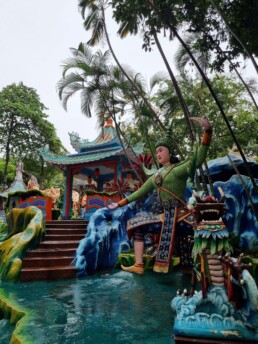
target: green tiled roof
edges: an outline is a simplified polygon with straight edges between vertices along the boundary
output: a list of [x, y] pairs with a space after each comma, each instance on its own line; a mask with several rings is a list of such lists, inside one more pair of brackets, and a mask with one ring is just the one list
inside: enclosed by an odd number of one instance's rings
[[87, 150], [87, 148], [90, 148], [95, 147], [96, 149], [108, 144], [119, 142], [115, 128], [111, 127], [104, 127], [101, 132], [96, 139], [90, 142], [90, 141], [83, 139], [81, 139], [77, 133], [69, 133], [70, 137], [70, 142], [73, 147], [77, 152], [81, 152], [83, 150]]
[[86, 163], [102, 160], [115, 155], [121, 152], [123, 148], [119, 147], [117, 148], [112, 150], [102, 151], [93, 151], [91, 154], [90, 152], [78, 154], [62, 156], [58, 156], [45, 149], [45, 150], [41, 152], [41, 155], [44, 160], [45, 161], [52, 164], [57, 165], [70, 165]]
[[[104, 160], [112, 156], [119, 155], [125, 155], [122, 145], [117, 135], [116, 129], [112, 127], [112, 121], [108, 120], [102, 131], [94, 141], [90, 142], [87, 140], [81, 140], [78, 134], [74, 133], [69, 134], [72, 146], [79, 153], [62, 156], [56, 155], [49, 151], [46, 147], [41, 153], [43, 160], [50, 164], [56, 165], [60, 168], [68, 165], [85, 164], [102, 160]], [[139, 146], [134, 148], [135, 152], [139, 153], [143, 148], [141, 144], [137, 144]], [[130, 155], [132, 154], [129, 149]]]

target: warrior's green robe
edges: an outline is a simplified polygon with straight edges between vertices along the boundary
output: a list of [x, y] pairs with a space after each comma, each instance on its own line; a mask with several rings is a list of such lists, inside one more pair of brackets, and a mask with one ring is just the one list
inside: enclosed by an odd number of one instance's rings
[[[126, 198], [131, 202], [136, 201], [152, 191], [155, 188], [159, 194], [161, 201], [167, 200], [172, 198], [172, 195], [163, 190], [159, 190], [160, 186], [170, 191], [178, 197], [184, 199], [186, 188], [187, 180], [195, 166], [198, 167], [203, 163], [206, 157], [209, 145], [201, 145], [197, 151], [197, 155], [193, 154], [191, 158], [183, 161], [174, 165], [165, 166], [161, 168], [148, 179], [141, 187], [141, 188]], [[162, 180], [161, 185], [157, 185], [157, 176], [161, 176]]]

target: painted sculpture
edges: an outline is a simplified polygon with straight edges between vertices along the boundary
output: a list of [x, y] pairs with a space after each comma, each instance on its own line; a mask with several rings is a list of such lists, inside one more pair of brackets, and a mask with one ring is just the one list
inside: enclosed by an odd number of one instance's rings
[[[130, 249], [132, 245], [130, 240], [128, 240], [126, 227], [127, 221], [140, 212], [152, 212], [153, 197], [152, 195], [143, 202], [134, 202], [122, 208], [119, 208], [112, 212], [105, 208], [98, 210], [90, 219], [86, 237], [81, 241], [76, 253], [74, 263], [79, 275], [82, 276], [90, 274], [100, 270], [114, 267], [120, 254], [125, 253]], [[229, 175], [230, 166], [225, 156], [211, 161], [210, 166], [211, 177], [218, 180], [214, 182], [214, 189], [219, 199], [219, 193], [218, 188], [220, 187], [224, 190], [225, 196], [224, 205], [225, 209], [223, 221], [231, 235], [236, 239], [241, 250], [248, 250], [255, 249], [258, 244], [258, 222], [254, 215], [251, 211], [245, 191], [239, 178], [235, 175], [229, 176], [229, 179], [225, 181], [220, 181], [223, 175], [223, 171], [227, 170]], [[258, 198], [254, 193], [251, 183], [248, 177], [242, 176], [243, 177], [256, 205], [258, 206]], [[186, 190], [185, 199], [188, 202], [192, 195], [192, 191], [189, 185]], [[258, 279], [257, 266], [257, 260], [251, 256], [253, 263], [252, 267]], [[241, 162], [239, 158], [231, 156], [236, 162], [240, 166]], [[111, 246], [116, 248], [112, 253], [112, 259], [109, 259]], [[190, 265], [189, 259], [184, 263]], [[252, 162], [254, 169], [256, 163]], [[107, 243], [102, 245], [103, 240]], [[257, 163], [255, 168], [258, 170]], [[182, 259], [181, 264], [185, 261]], [[112, 233], [111, 237], [108, 236]]]
[[[200, 146], [194, 152], [190, 158], [184, 161], [180, 162], [173, 156], [173, 149], [171, 143], [171, 128], [167, 129], [166, 136], [156, 143], [156, 150], [157, 158], [162, 167], [155, 172], [141, 187], [141, 188], [118, 203], [112, 203], [108, 206], [109, 210], [113, 211], [130, 203], [141, 199], [152, 191], [156, 190], [161, 202], [164, 214], [164, 221], [162, 221], [162, 225], [159, 243], [154, 267], [154, 271], [164, 273], [168, 273], [174, 248], [176, 227], [189, 215], [184, 198], [188, 177], [194, 174], [196, 167], [202, 164], [207, 154], [212, 134], [212, 129], [210, 124], [206, 119], [202, 118], [192, 117], [191, 121], [196, 122], [204, 128], [204, 132]], [[144, 274], [143, 252], [144, 254], [144, 237], [143, 224], [150, 222], [151, 215], [145, 212], [144, 214], [138, 214], [137, 225], [132, 227], [134, 236], [135, 262], [131, 267], [121, 266], [123, 270], [140, 274]], [[91, 234], [91, 226], [89, 231], [85, 239], [85, 243], [81, 243], [77, 251], [81, 257], [75, 257], [75, 264], [77, 269], [85, 269], [86, 265], [83, 255], [90, 256], [87, 252], [89, 248], [88, 245], [92, 245]], [[112, 211], [109, 215], [111, 223], [113, 216]], [[155, 222], [161, 222], [157, 215]], [[93, 231], [99, 227], [96, 222]]]
[[[141, 199], [151, 191], [156, 190], [159, 196], [164, 212], [164, 221], [162, 221], [162, 226], [157, 253], [153, 270], [160, 273], [168, 273], [170, 268], [171, 259], [173, 254], [177, 224], [184, 220], [189, 214], [184, 197], [188, 178], [195, 174], [196, 167], [200, 167], [205, 160], [211, 140], [212, 134], [212, 127], [207, 119], [196, 117], [191, 117], [190, 120], [197, 123], [205, 129], [202, 137], [201, 144], [194, 151], [189, 158], [181, 162], [173, 156], [173, 148], [171, 142], [171, 132], [168, 127], [165, 138], [164, 137], [155, 144], [157, 160], [161, 166], [139, 189], [116, 204], [113, 203], [108, 206], [112, 210], [118, 207], [122, 207], [134, 201]], [[144, 274], [143, 254], [144, 250], [144, 236], [145, 234], [140, 225], [133, 232], [135, 256], [135, 264], [128, 267], [121, 265], [122, 270], [133, 273]]]
[[39, 190], [39, 185], [36, 177], [32, 174], [30, 174], [30, 178], [27, 185], [28, 190], [35, 189], [35, 190]]
[[[250, 273], [251, 264], [242, 263], [243, 253], [236, 258], [231, 257], [232, 248], [229, 242], [229, 232], [222, 219], [224, 211], [224, 195], [219, 188], [222, 196], [219, 201], [214, 197], [209, 197], [202, 198], [195, 194], [196, 202], [192, 209], [193, 216], [195, 220], [194, 229], [194, 238], [193, 255], [195, 263], [193, 270], [191, 289], [189, 293], [185, 290], [184, 292], [178, 291], [178, 295], [171, 302], [172, 309], [176, 314], [174, 327], [175, 341], [179, 343], [187, 340], [192, 341], [200, 339], [205, 340], [216, 340], [222, 343], [227, 343], [227, 341], [243, 340], [256, 343], [258, 339], [258, 290], [254, 279]], [[197, 279], [201, 284], [201, 291], [195, 292]]]
[[22, 267], [22, 259], [29, 248], [34, 248], [43, 240], [45, 233], [45, 227], [43, 215], [41, 210], [34, 206], [32, 206], [25, 209], [20, 209], [16, 208], [11, 210], [7, 217], [7, 223], [2, 225], [0, 228], [0, 259], [1, 263], [0, 268], [0, 280], [12, 282], [18, 281]]

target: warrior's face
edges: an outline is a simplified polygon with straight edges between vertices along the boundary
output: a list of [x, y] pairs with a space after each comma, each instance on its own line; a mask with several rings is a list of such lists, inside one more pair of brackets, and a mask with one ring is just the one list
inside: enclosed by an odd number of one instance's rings
[[160, 146], [156, 148], [156, 154], [158, 162], [163, 166], [169, 165], [170, 163], [170, 153], [168, 148], [164, 146]]

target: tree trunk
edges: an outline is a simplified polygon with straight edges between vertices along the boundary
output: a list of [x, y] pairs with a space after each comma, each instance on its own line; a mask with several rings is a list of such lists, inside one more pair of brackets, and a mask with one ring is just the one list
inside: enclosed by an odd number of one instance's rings
[[156, 157], [155, 153], [152, 148], [151, 146], [150, 139], [146, 128], [145, 131], [145, 137], [150, 151], [155, 165], [158, 170], [159, 167]]
[[12, 134], [14, 126], [14, 121], [13, 114], [12, 116], [8, 133], [8, 136], [6, 144], [5, 159], [5, 165], [3, 177], [3, 181], [4, 189], [7, 188], [7, 184], [8, 170], [8, 166], [10, 158], [10, 153], [11, 149], [10, 146]]
[[190, 117], [190, 113], [186, 103], [185, 102], [180, 88], [169, 64], [162, 48], [158, 39], [155, 29], [153, 29], [153, 34], [156, 44], [164, 62], [170, 76], [173, 85], [179, 100], [182, 109], [184, 114], [189, 131], [192, 142], [194, 141], [194, 139], [193, 128], [189, 119]]
[[8, 168], [8, 166], [10, 158], [10, 144], [9, 139], [6, 145], [6, 150], [5, 161], [5, 165], [3, 177], [3, 181], [4, 189], [8, 188], [7, 187]]
[[244, 162], [246, 169], [254, 187], [254, 192], [255, 190], [256, 195], [258, 195], [258, 188], [248, 164], [246, 158], [238, 141], [232, 129], [227, 117], [219, 100], [213, 89], [209, 80], [202, 70], [198, 63], [191, 52], [187, 45], [184, 42], [175, 29], [171, 26], [170, 27], [173, 31], [175, 35], [187, 51], [193, 62], [202, 76], [207, 86], [217, 105], [220, 111], [229, 131], [235, 143]]
[[[245, 156], [239, 143], [232, 129], [225, 113], [219, 100], [210, 84], [209, 80], [203, 71], [188, 47], [178, 33], [175, 27], [174, 27], [169, 23], [165, 22], [165, 23], [171, 30], [175, 36], [183, 46], [186, 50], [194, 64], [203, 78], [220, 111], [229, 131], [235, 143], [244, 162], [247, 171], [253, 185], [256, 195], [258, 195], [258, 188], [256, 184], [255, 180], [250, 169]], [[155, 13], [159, 15], [159, 13], [155, 6], [153, 4], [151, 0], [146, 0], [147, 2], [154, 11]], [[258, 217], [256, 213], [257, 219]]]
[[115, 116], [112, 116], [112, 117], [114, 120], [116, 128], [117, 133], [123, 149], [125, 154], [127, 158], [131, 168], [133, 169], [131, 170], [134, 170], [138, 178], [142, 185], [143, 183], [143, 181], [133, 165], [131, 160], [127, 153], [126, 148], [125, 148], [120, 135], [121, 131], [119, 126], [116, 120]]
[[44, 161], [42, 157], [40, 158], [41, 164], [41, 169], [39, 181], [39, 187], [41, 188], [44, 176]]
[[[141, 183], [143, 183], [142, 179], [141, 178], [134, 167], [130, 158], [127, 153], [126, 148], [125, 148], [122, 140], [120, 135], [121, 131], [119, 126], [116, 120], [115, 111], [113, 107], [113, 114], [110, 110], [106, 102], [106, 100], [104, 96], [101, 91], [102, 90], [99, 90], [100, 94], [105, 106], [106, 110], [111, 118], [114, 120], [117, 134], [122, 146], [124, 152], [127, 158], [131, 168], [134, 170]], [[136, 157], [135, 153], [131, 147], [130, 148], [131, 150], [135, 156]], [[114, 99], [113, 97], [113, 93], [112, 95], [112, 99]]]
[[139, 95], [143, 100], [146, 105], [149, 109], [154, 117], [156, 121], [161, 127], [165, 132], [165, 128], [163, 124], [149, 102], [146, 98], [143, 93], [136, 85], [129, 76], [124, 69], [118, 60], [115, 54], [111, 45], [107, 31], [105, 19], [105, 11], [103, 7], [102, 6], [102, 11], [104, 27], [105, 34], [110, 51], [117, 65], [129, 82], [133, 88]]
[[249, 87], [242, 77], [240, 73], [239, 73], [237, 69], [232, 62], [227, 56], [225, 52], [221, 49], [221, 48], [218, 44], [217, 45], [213, 38], [209, 35], [208, 38], [213, 45], [216, 45], [216, 49], [226, 58], [230, 65], [232, 69], [237, 75], [239, 79], [240, 79], [253, 102], [253, 103], [257, 110], [258, 110], [258, 106], [254, 97]]

